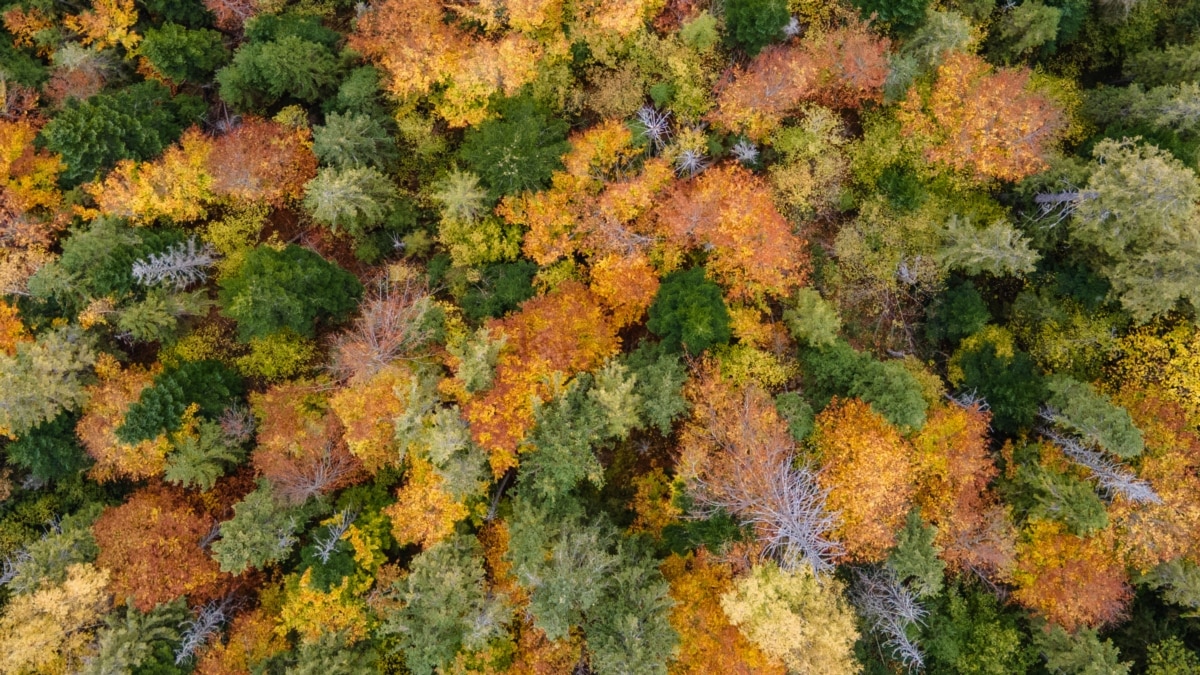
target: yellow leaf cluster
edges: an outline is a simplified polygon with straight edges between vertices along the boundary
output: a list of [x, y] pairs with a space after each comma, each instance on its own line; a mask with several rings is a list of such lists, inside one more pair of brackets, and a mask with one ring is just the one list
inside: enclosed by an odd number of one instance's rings
[[300, 577], [289, 582], [286, 596], [275, 631], [281, 637], [294, 630], [303, 642], [316, 642], [323, 634], [338, 632], [343, 633], [349, 645], [367, 637], [369, 626], [365, 606], [354, 595], [352, 584], [353, 575], [343, 579], [341, 584], [325, 592], [313, 587], [311, 581], [312, 569], [308, 568]]
[[18, 595], [11, 599], [0, 621], [0, 672], [16, 674], [31, 673], [63, 674], [80, 671], [92, 647], [95, 630], [110, 607], [110, 597], [107, 590], [108, 573], [89, 564], [75, 564], [68, 567], [66, 580], [60, 585], [45, 585], [31, 594]]

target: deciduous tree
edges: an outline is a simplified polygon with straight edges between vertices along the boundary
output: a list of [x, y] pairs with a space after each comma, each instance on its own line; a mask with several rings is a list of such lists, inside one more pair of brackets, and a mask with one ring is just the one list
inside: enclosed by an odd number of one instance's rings
[[106, 510], [93, 527], [99, 551], [97, 564], [111, 573], [111, 587], [119, 604], [127, 599], [146, 613], [159, 604], [185, 597], [195, 602], [201, 602], [219, 597], [228, 578], [202, 547], [215, 524], [188, 502], [184, 494], [167, 488], [149, 487], [135, 493], [123, 504]]
[[963, 53], [955, 53], [946, 57], [938, 72], [937, 80], [930, 91], [911, 90], [902, 105], [901, 117], [906, 135], [921, 137], [929, 160], [969, 174], [978, 179], [1018, 180], [1046, 168], [1045, 154], [1064, 124], [1061, 111], [1045, 94], [1029, 91], [1029, 71], [1006, 69], [995, 72], [979, 57]]
[[835, 402], [817, 417], [814, 425], [813, 440], [822, 463], [822, 472], [818, 475], [821, 485], [829, 490], [828, 507], [840, 517], [832, 536], [842, 542], [848, 559], [859, 562], [873, 562], [881, 560], [895, 543], [896, 532], [902, 527], [911, 505], [916, 476], [911, 445], [881, 416], [859, 399]]

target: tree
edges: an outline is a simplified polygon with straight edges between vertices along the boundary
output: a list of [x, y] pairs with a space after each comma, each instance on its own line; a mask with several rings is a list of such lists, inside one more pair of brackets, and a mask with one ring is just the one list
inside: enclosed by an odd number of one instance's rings
[[418, 353], [435, 337], [438, 328], [437, 321], [442, 315], [425, 283], [413, 273], [401, 279], [381, 279], [371, 287], [370, 292], [359, 306], [359, 314], [346, 331], [334, 337], [331, 369], [340, 378], [352, 380], [369, 378], [395, 361]]
[[721, 509], [752, 527], [767, 553], [777, 556], [785, 570], [806, 565], [820, 572], [830, 571], [841, 547], [830, 538], [837, 519], [827, 508], [828, 490], [819, 485], [816, 471], [804, 463], [797, 465], [795, 442], [770, 397], [754, 383], [740, 390], [721, 378], [718, 372], [706, 371], [689, 385], [687, 394], [693, 405], [691, 421], [682, 430], [678, 475], [687, 482], [700, 514], [709, 515]]
[[361, 283], [349, 273], [310, 250], [289, 244], [281, 251], [268, 246], [256, 247], [247, 253], [237, 271], [219, 282], [219, 299], [223, 313], [238, 322], [239, 336], [242, 340], [265, 336], [285, 328], [307, 337], [314, 336], [318, 323], [338, 323], [345, 320], [356, 306], [363, 289]]
[[367, 114], [350, 112], [342, 114], [331, 112], [326, 117], [325, 124], [313, 129], [313, 152], [324, 165], [346, 168], [359, 167], [372, 167], [384, 170], [399, 158], [394, 138], [377, 118]]
[[95, 359], [90, 338], [76, 327], [61, 327], [45, 333], [35, 341], [17, 343], [13, 355], [0, 355], [0, 429], [10, 436], [20, 436], [66, 412], [78, 410], [86, 400], [85, 380]]
[[429, 675], [447, 669], [461, 650], [480, 650], [490, 640], [503, 635], [511, 611], [504, 596], [495, 595], [487, 586], [481, 548], [473, 537], [457, 536], [441, 542], [416, 557], [406, 578], [393, 587], [397, 598], [404, 606], [384, 622], [383, 633], [397, 636], [397, 647], [404, 652], [406, 665], [415, 675]]
[[339, 64], [334, 53], [325, 45], [304, 39], [296, 35], [283, 35], [277, 39], [263, 42], [251, 40], [236, 51], [230, 64], [216, 73], [216, 80], [220, 87], [221, 98], [239, 110], [250, 111], [262, 111], [273, 107], [282, 101], [291, 100], [312, 103], [329, 94], [338, 81]]
[[704, 267], [696, 267], [689, 270], [674, 272], [665, 278], [649, 309], [648, 329], [662, 339], [665, 346], [672, 350], [684, 349], [691, 354], [699, 354], [713, 346], [726, 343], [731, 337], [729, 314], [721, 294], [720, 287], [706, 278]]
[[721, 596], [721, 604], [730, 621], [766, 653], [785, 662], [789, 672], [803, 675], [857, 673], [861, 669], [853, 657], [853, 645], [859, 636], [853, 611], [843, 595], [844, 585], [834, 579], [818, 580], [809, 567], [803, 566], [791, 572], [783, 572], [772, 561], [751, 568], [749, 575], [735, 582], [733, 590]]
[[87, 466], [88, 458], [75, 434], [75, 426], [79, 417], [65, 411], [53, 419], [35, 426], [5, 448], [9, 462], [29, 471], [32, 476], [41, 481], [54, 481], [68, 478]]
[[1041, 614], [1051, 621], [1070, 631], [1082, 626], [1101, 626], [1115, 622], [1123, 616], [1132, 595], [1125, 570], [1112, 553], [1112, 533], [1104, 532], [1085, 538], [1069, 533], [1064, 524], [1053, 521], [1035, 520], [1028, 523], [1017, 548], [1017, 564], [1012, 576], [1017, 589], [1013, 594], [1014, 601]]
[[1021, 429], [1030, 427], [1035, 419], [1039, 403], [1045, 399], [1045, 386], [1042, 374], [1028, 354], [1015, 346], [1011, 333], [1004, 329], [989, 325], [973, 335], [963, 340], [948, 366], [948, 378], [950, 383], [985, 401], [991, 410], [994, 428], [1001, 433], [1015, 434]]
[[1045, 659], [1047, 669], [1052, 673], [1064, 675], [1129, 675], [1131, 663], [1119, 661], [1119, 652], [1110, 639], [1101, 641], [1094, 630], [1083, 629], [1074, 634], [1069, 633], [1060, 626], [1045, 627], [1036, 637], [1038, 647]]
[[138, 400], [130, 405], [125, 414], [125, 422], [115, 430], [116, 438], [125, 443], [134, 444], [159, 437], [160, 433], [179, 430], [189, 406], [197, 405], [197, 412], [215, 417], [235, 398], [241, 395], [242, 387], [241, 378], [218, 361], [188, 361], [177, 367], [164, 371], [155, 377], [153, 385], [142, 390]]
[[0, 620], [0, 669], [7, 673], [80, 671], [93, 643], [94, 630], [111, 606], [108, 590], [108, 573], [89, 564], [81, 564], [68, 566], [66, 580], [58, 584], [47, 584], [35, 592], [13, 598]]
[[1113, 293], [1136, 319], [1142, 322], [1173, 309], [1180, 297], [1200, 306], [1193, 260], [1200, 254], [1200, 241], [1188, 224], [1195, 220], [1200, 196], [1200, 182], [1193, 171], [1166, 152], [1154, 146], [1127, 139], [1120, 141], [1105, 138], [1092, 150], [1097, 163], [1084, 191], [1068, 194], [1072, 202], [1071, 234], [1073, 239], [1095, 251], [1099, 270], [1113, 285]]
[[220, 538], [211, 544], [213, 558], [219, 565], [222, 573], [241, 574], [251, 568], [262, 568], [286, 558], [297, 541], [296, 535], [304, 519], [296, 508], [288, 506], [276, 497], [269, 483], [264, 482], [241, 501], [233, 506], [234, 517], [220, 524]]
[[859, 9], [864, 19], [880, 21], [896, 33], [909, 33], [923, 24], [926, 18], [928, 0], [903, 0], [897, 1], [875, 0], [859, 0], [854, 3]]
[[633, 548], [618, 548], [620, 566], [608, 580], [607, 594], [588, 616], [585, 633], [590, 654], [589, 665], [599, 673], [619, 673], [623, 675], [667, 675], [669, 662], [678, 643], [678, 636], [667, 617], [674, 604], [668, 594], [669, 586], [650, 557]]
[[904, 528], [897, 533], [896, 546], [889, 555], [886, 564], [887, 568], [893, 573], [897, 582], [905, 584], [919, 597], [928, 597], [936, 595], [941, 592], [946, 564], [939, 559], [940, 547], [936, 547], [937, 528], [926, 524], [922, 519], [918, 507], [909, 512]]
[[1126, 459], [1140, 455], [1145, 446], [1141, 431], [1134, 424], [1127, 410], [1113, 404], [1106, 396], [1097, 392], [1091, 385], [1063, 376], [1054, 376], [1047, 379], [1047, 387], [1050, 393], [1047, 403], [1053, 409], [1050, 413], [1054, 423], [1079, 436], [1084, 442]]
[[1022, 3], [1005, 14], [991, 37], [990, 51], [1006, 62], [1010, 62], [1023, 58], [1038, 49], [1052, 46], [1059, 33], [1059, 26], [1063, 13], [1059, 7], [1047, 5], [1035, 0]]
[[1008, 515], [1008, 509], [988, 486], [999, 473], [989, 450], [988, 425], [991, 416], [976, 404], [966, 406], [952, 405], [935, 408], [922, 431], [912, 438], [917, 479], [914, 502], [921, 510], [921, 515], [936, 527], [935, 545], [941, 558], [954, 570], [970, 570], [986, 578], [1006, 579], [1012, 565], [1015, 548], [1015, 531]]
[[131, 604], [108, 616], [105, 627], [98, 632], [98, 652], [82, 672], [86, 675], [101, 675], [117, 672], [137, 672], [141, 669], [157, 672], [186, 672], [175, 667], [173, 652], [181, 637], [179, 628], [189, 615], [186, 605], [182, 600], [140, 611]]
[[1131, 55], [1124, 62], [1125, 75], [1146, 88], [1168, 84], [1191, 82], [1200, 80], [1200, 59], [1197, 59], [1197, 46], [1193, 43], [1182, 43], [1159, 48], [1146, 49]]
[[836, 401], [816, 418], [812, 440], [822, 461], [822, 471], [818, 476], [821, 486], [829, 490], [828, 509], [840, 514], [838, 525], [830, 535], [844, 544], [847, 559], [858, 562], [878, 562], [896, 542], [896, 534], [903, 526], [911, 505], [915, 479], [912, 448], [892, 426], [860, 400], [850, 399], [845, 401]]
[[926, 144], [925, 155], [928, 160], [971, 175], [978, 180], [990, 178], [1015, 181], [1046, 168], [1044, 154], [1064, 124], [1061, 111], [1043, 94], [1028, 91], [1029, 71], [1007, 69], [993, 73], [990, 66], [978, 56], [955, 52], [945, 58], [932, 89], [924, 92], [914, 87], [902, 103], [900, 117], [906, 135], [919, 137]]
[[336, 414], [330, 410], [326, 392], [310, 381], [297, 380], [275, 386], [263, 393], [251, 395], [251, 402], [258, 421], [257, 446], [250, 457], [255, 469], [272, 483], [276, 495], [293, 504], [302, 504], [310, 498], [348, 486], [364, 478], [362, 463], [346, 446], [344, 429]]
[[732, 0], [725, 8], [725, 17], [728, 37], [736, 46], [740, 47], [751, 57], [758, 55], [764, 46], [784, 36], [784, 28], [790, 19], [787, 3], [780, 0]]
[[131, 445], [118, 440], [115, 432], [123, 423], [129, 407], [139, 400], [142, 392], [153, 384], [157, 369], [147, 370], [134, 365], [124, 369], [111, 355], [102, 354], [97, 360], [96, 371], [99, 381], [88, 388], [88, 401], [76, 426], [76, 434], [89, 454], [96, 462], [90, 472], [94, 479], [103, 482], [122, 477], [141, 479], [160, 474], [165, 466], [165, 456], [170, 447], [165, 436]]
[[967, 584], [949, 585], [941, 597], [932, 600], [922, 641], [927, 657], [926, 670], [935, 675], [1002, 675], [1028, 672], [1037, 656], [1031, 652], [1023, 618], [1013, 612], [1006, 612], [993, 594], [981, 587]]
[[618, 338], [594, 296], [578, 282], [563, 282], [555, 291], [525, 302], [518, 312], [488, 324], [489, 329], [505, 336], [507, 341], [498, 358], [493, 386], [475, 396], [463, 406], [464, 415], [471, 424], [472, 437], [478, 445], [489, 452], [491, 465], [497, 477], [516, 464], [516, 448], [534, 424], [534, 399], [548, 400], [555, 389], [546, 378], [555, 372], [570, 373], [591, 370], [618, 350]]
[[1032, 272], [1040, 257], [1036, 250], [1030, 249], [1029, 242], [1012, 224], [1005, 220], [998, 220], [982, 228], [971, 226], [968, 219], [952, 216], [947, 225], [947, 238], [937, 256], [942, 265], [975, 276], [986, 272], [996, 276], [1023, 276]]
[[187, 488], [197, 488], [206, 492], [212, 489], [220, 477], [243, 461], [246, 453], [235, 440], [230, 438], [219, 423], [207, 420], [188, 425], [176, 438], [172, 452], [168, 455], [164, 477], [165, 481]]
[[670, 665], [670, 672], [682, 675], [703, 675], [711, 673], [735, 673], [739, 675], [781, 675], [785, 672], [782, 663], [766, 655], [732, 624], [721, 607], [721, 597], [733, 590], [732, 573], [728, 566], [713, 559], [702, 549], [694, 555], [669, 557], [661, 565], [664, 575], [670, 584], [670, 594], [675, 603], [670, 616], [672, 625], [679, 634], [680, 641], [679, 650]]
[[177, 84], [188, 82], [202, 83], [229, 59], [229, 54], [222, 42], [222, 35], [216, 31], [205, 29], [189, 29], [176, 23], [166, 22], [161, 27], [148, 29], [138, 49], [138, 53], [156, 72]]
[[130, 86], [113, 93], [99, 94], [82, 103], [72, 102], [40, 131], [40, 142], [49, 150], [62, 156], [65, 167], [59, 181], [69, 188], [95, 177], [98, 172], [111, 168], [121, 159], [148, 160], [156, 156], [179, 137], [182, 132], [198, 115], [197, 100], [184, 96], [172, 100], [167, 88], [157, 82], [147, 81]]
[[786, 295], [805, 282], [808, 262], [803, 239], [794, 234], [792, 227], [775, 208], [769, 184], [737, 164], [725, 164], [708, 170], [694, 180], [678, 182], [658, 203], [654, 211], [658, 230], [670, 244], [686, 249], [703, 248], [708, 251], [706, 269], [713, 279], [725, 286], [728, 298], [735, 300], [758, 300], [768, 295], [777, 296]]
[[507, 100], [498, 108], [499, 117], [473, 126], [466, 133], [458, 154], [463, 162], [486, 183], [493, 198], [543, 188], [553, 172], [561, 166], [560, 158], [570, 147], [565, 141], [568, 124], [553, 117], [530, 97], [523, 96]]
[[857, 351], [844, 340], [839, 339], [829, 347], [802, 349], [800, 354], [809, 388], [808, 394], [818, 409], [824, 408], [834, 396], [855, 397], [868, 403], [892, 424], [911, 429], [918, 429], [925, 423], [927, 406], [916, 378], [898, 361], [879, 362], [868, 353]]
[[982, 329], [991, 319], [991, 315], [982, 297], [973, 282], [967, 281], [952, 285], [926, 309], [926, 335], [930, 341], [936, 344], [944, 340], [952, 343], [956, 343]]
[[202, 548], [215, 524], [189, 504], [184, 494], [170, 489], [150, 487], [136, 492], [123, 504], [106, 510], [96, 522], [93, 529], [99, 550], [97, 565], [108, 570], [112, 578], [111, 587], [119, 604], [128, 601], [147, 613], [157, 605], [183, 597], [199, 602], [219, 597], [228, 578]]
[[304, 205], [314, 219], [335, 231], [344, 230], [355, 236], [360, 237], [382, 225], [385, 218], [393, 210], [399, 194], [395, 185], [386, 175], [371, 167], [355, 167], [338, 169], [326, 167], [320, 170], [315, 178], [306, 185]]
[[265, 201], [277, 207], [303, 196], [303, 187], [317, 174], [317, 160], [311, 149], [310, 133], [307, 128], [300, 129], [288, 127], [276, 122], [249, 117], [232, 130], [216, 139], [208, 159], [208, 172], [212, 177], [212, 189], [215, 194], [244, 202]]

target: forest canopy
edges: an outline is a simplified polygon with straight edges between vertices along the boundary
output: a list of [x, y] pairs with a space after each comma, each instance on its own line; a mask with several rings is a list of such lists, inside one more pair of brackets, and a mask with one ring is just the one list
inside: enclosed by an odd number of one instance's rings
[[263, 675], [339, 674], [814, 675], [869, 674], [1194, 675], [1200, 664], [1200, 0], [0, 0], [0, 674]]

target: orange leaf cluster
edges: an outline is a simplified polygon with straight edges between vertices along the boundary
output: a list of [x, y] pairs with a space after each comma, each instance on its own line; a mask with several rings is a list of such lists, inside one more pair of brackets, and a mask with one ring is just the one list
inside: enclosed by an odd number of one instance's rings
[[882, 87], [890, 69], [888, 62], [889, 40], [875, 35], [863, 22], [851, 22], [845, 26], [822, 33], [799, 44], [779, 45], [766, 48], [744, 69], [731, 72], [719, 88], [716, 108], [708, 119], [723, 128], [746, 135], [755, 140], [762, 140], [804, 102], [814, 102], [830, 107], [857, 108], [867, 101], [881, 101]]
[[365, 381], [353, 382], [330, 398], [329, 405], [345, 427], [344, 438], [349, 449], [363, 464], [367, 471], [374, 473], [384, 467], [397, 464], [401, 456], [396, 447], [394, 419], [404, 413], [403, 403], [395, 392], [408, 390], [414, 379], [407, 367], [395, 365], [386, 367]]
[[277, 206], [302, 197], [305, 184], [317, 174], [317, 160], [311, 149], [311, 131], [286, 126], [277, 122], [248, 117], [237, 128], [215, 140], [208, 161], [208, 172], [212, 177], [212, 190], [217, 196], [232, 198], [246, 202], [265, 201]]
[[1200, 492], [1200, 436], [1189, 424], [1185, 410], [1177, 403], [1150, 391], [1126, 389], [1113, 397], [1114, 402], [1128, 410], [1136, 426], [1142, 431], [1147, 447], [1137, 466], [1138, 477], [1148, 481], [1162, 500], [1160, 504], [1134, 504], [1116, 495], [1109, 508], [1109, 517], [1117, 537], [1118, 550], [1129, 567], [1145, 573], [1158, 564], [1182, 557], [1200, 560], [1200, 505], [1196, 497]]
[[203, 4], [215, 16], [216, 24], [220, 29], [230, 32], [240, 32], [245, 21], [256, 15], [259, 11], [258, 4], [255, 0], [203, 0]]
[[680, 637], [679, 649], [668, 670], [672, 675], [712, 675], [717, 673], [733, 675], [785, 675], [785, 667], [763, 653], [730, 623], [720, 603], [721, 596], [732, 590], [732, 573], [728, 565], [715, 562], [702, 548], [698, 554], [685, 557], [674, 555], [662, 562], [661, 568], [664, 576], [670, 584], [670, 595], [675, 602], [669, 621]]
[[35, 148], [34, 142], [39, 129], [34, 121], [27, 118], [16, 120], [0, 120], [0, 244], [11, 247], [49, 246], [53, 233], [65, 224], [66, 213], [60, 213], [62, 197], [57, 185], [58, 174], [65, 168], [59, 156]]
[[26, 342], [32, 339], [21, 320], [18, 308], [0, 300], [0, 352], [11, 356], [15, 353], [17, 343]]
[[1044, 155], [1065, 123], [1061, 110], [1044, 94], [1028, 91], [1030, 71], [1006, 68], [992, 73], [992, 67], [979, 56], [955, 52], [945, 58], [931, 91], [923, 94], [920, 87], [913, 88], [901, 106], [899, 115], [905, 135], [920, 137], [927, 145], [925, 153], [929, 160], [972, 174], [977, 179], [992, 178], [1015, 181], [1042, 170], [1047, 166]]
[[298, 381], [278, 385], [261, 394], [252, 394], [250, 399], [259, 423], [257, 435], [258, 445], [252, 455], [252, 464], [258, 472], [272, 482], [280, 495], [295, 503], [302, 503], [310, 497], [346, 487], [365, 477], [360, 460], [349, 451], [343, 437], [343, 427], [337, 416], [330, 411], [326, 395], [310, 382]]
[[[14, 36], [13, 44], [17, 47], [29, 47], [34, 46], [37, 33], [54, 27], [54, 19], [35, 7], [25, 9], [17, 5], [4, 12], [2, 18], [5, 29]], [[47, 55], [43, 50], [39, 50], [40, 55]]]
[[98, 481], [103, 482], [125, 478], [137, 480], [161, 474], [165, 469], [165, 459], [171, 445], [165, 436], [131, 445], [118, 440], [114, 432], [122, 423], [130, 405], [138, 400], [143, 390], [151, 385], [159, 369], [158, 365], [148, 370], [135, 365], [123, 370], [112, 356], [105, 354], [97, 358], [96, 371], [100, 381], [88, 388], [88, 402], [76, 427], [76, 432], [88, 454], [95, 460], [89, 476]]
[[149, 611], [157, 605], [185, 596], [194, 603], [207, 601], [221, 596], [230, 576], [219, 571], [218, 565], [202, 547], [202, 542], [210, 532], [214, 523], [188, 502], [183, 492], [162, 487], [148, 487], [136, 492], [123, 504], [107, 509], [92, 527], [99, 550], [97, 564], [111, 572], [111, 588], [119, 605], [129, 598], [141, 611]]
[[955, 570], [971, 570], [991, 578], [1004, 578], [1011, 568], [1015, 551], [1015, 532], [1005, 508], [987, 486], [999, 473], [988, 451], [988, 427], [990, 416], [976, 405], [966, 409], [955, 406], [944, 406], [931, 412], [924, 427], [912, 440], [916, 453], [914, 457], [917, 473], [917, 488], [914, 500], [926, 520], [937, 527], [936, 544], [942, 548], [941, 557]]
[[1034, 520], [1028, 524], [1017, 547], [1017, 564], [1012, 578], [1017, 587], [1012, 596], [1017, 603], [1041, 613], [1049, 620], [1071, 631], [1081, 626], [1103, 626], [1114, 622], [1122, 617], [1132, 596], [1125, 570], [1114, 553], [1112, 529], [1108, 529], [1086, 539], [1070, 533], [1064, 524], [1056, 521]]
[[769, 184], [739, 165], [727, 164], [707, 170], [695, 180], [677, 183], [655, 209], [658, 229], [670, 243], [683, 248], [704, 248], [710, 250], [707, 265], [709, 273], [724, 285], [731, 299], [752, 301], [760, 300], [766, 295], [783, 296], [804, 283], [807, 271], [807, 257], [804, 240], [792, 232], [791, 224], [775, 209]]
[[249, 675], [252, 666], [287, 648], [287, 641], [275, 632], [275, 618], [260, 607], [253, 610], [239, 614], [232, 620], [226, 643], [215, 639], [200, 655], [195, 671], [196, 675]]
[[410, 460], [407, 481], [397, 492], [397, 501], [382, 510], [392, 520], [392, 535], [400, 545], [414, 543], [426, 548], [453, 534], [455, 524], [468, 515], [468, 510], [441, 487], [442, 481], [431, 463], [423, 459], [414, 457]]
[[637, 253], [631, 256], [609, 255], [594, 262], [591, 268], [591, 282], [589, 288], [596, 297], [609, 311], [614, 327], [621, 328], [639, 321], [655, 298], [659, 287], [659, 277], [645, 254]]
[[214, 143], [197, 128], [193, 127], [186, 132], [177, 145], [171, 147], [154, 161], [141, 163], [123, 159], [103, 182], [88, 184], [85, 189], [95, 200], [101, 213], [127, 218], [138, 224], [148, 224], [161, 218], [177, 222], [189, 222], [201, 219], [206, 215], [206, 206], [214, 197], [209, 166], [209, 159]]
[[594, 294], [577, 282], [567, 281], [550, 293], [527, 301], [519, 311], [503, 319], [490, 321], [488, 327], [492, 334], [504, 333], [508, 343], [498, 359], [493, 387], [465, 404], [464, 411], [476, 443], [491, 454], [490, 462], [496, 476], [517, 465], [517, 447], [534, 424], [534, 399], [547, 400], [555, 390], [548, 379], [557, 373], [565, 377], [594, 368], [619, 349], [619, 338]]
[[859, 399], [836, 400], [815, 419], [813, 440], [824, 467], [818, 479], [830, 491], [826, 507], [840, 514], [840, 523], [833, 536], [844, 544], [846, 559], [860, 563], [881, 561], [895, 544], [895, 534], [903, 525], [911, 506], [916, 476], [912, 447], [884, 418]]
[[520, 33], [507, 34], [495, 41], [477, 40], [443, 20], [445, 9], [439, 0], [386, 0], [374, 4], [360, 16], [350, 37], [350, 46], [378, 62], [390, 76], [389, 89], [400, 99], [428, 94], [439, 84], [444, 85], [438, 111], [451, 126], [460, 127], [478, 123], [486, 118], [488, 99], [494, 94], [512, 95], [535, 77], [537, 61], [543, 56], [542, 46]]

